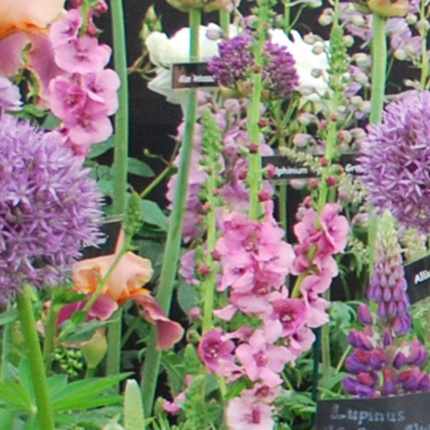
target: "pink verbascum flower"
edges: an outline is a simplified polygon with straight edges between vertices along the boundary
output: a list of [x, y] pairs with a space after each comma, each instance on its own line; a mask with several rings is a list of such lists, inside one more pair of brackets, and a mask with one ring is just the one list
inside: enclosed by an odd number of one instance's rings
[[84, 35], [65, 43], [63, 43], [54, 48], [56, 64], [62, 69], [71, 73], [77, 73], [81, 74], [94, 73], [101, 71], [108, 64], [111, 54], [111, 48], [106, 45], [99, 45], [97, 39], [88, 35]]
[[287, 362], [292, 361], [293, 357], [290, 351], [285, 346], [277, 346], [272, 343], [274, 339], [270, 339], [270, 334], [266, 333], [262, 330], [256, 330], [250, 338], [248, 343], [243, 343], [237, 347], [235, 353], [244, 368], [247, 375], [251, 381], [256, 381], [260, 380], [271, 388], [282, 383], [279, 373], [283, 370]]
[[226, 411], [226, 419], [227, 425], [230, 430], [270, 430], [274, 428], [273, 413], [273, 408], [268, 404], [245, 392], [241, 397], [237, 397], [231, 400], [228, 405]]
[[233, 341], [225, 338], [220, 329], [214, 329], [205, 333], [199, 344], [198, 349], [199, 356], [205, 365], [209, 372], [215, 372], [222, 376], [229, 377], [233, 376], [233, 374], [240, 375], [240, 370], [234, 361], [234, 354], [235, 345]]

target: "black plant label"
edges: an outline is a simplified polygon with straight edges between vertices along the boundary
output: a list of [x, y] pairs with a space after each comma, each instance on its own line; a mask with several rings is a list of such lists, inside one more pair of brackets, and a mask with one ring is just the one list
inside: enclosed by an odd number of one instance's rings
[[122, 225], [122, 220], [118, 218], [111, 218], [113, 219], [108, 219], [100, 226], [100, 230], [103, 235], [103, 242], [97, 247], [92, 246], [84, 247], [82, 250], [82, 259], [88, 259], [114, 254], [120, 236]]
[[405, 270], [405, 277], [407, 281], [408, 285], [408, 294], [410, 299], [411, 305], [429, 297], [430, 297], [430, 255], [423, 257], [423, 258], [406, 265], [404, 268]]
[[317, 406], [316, 423], [316, 430], [430, 430], [430, 409], [428, 405], [430, 401], [430, 393], [422, 393], [392, 397], [368, 399], [351, 399], [325, 400], [318, 402]]
[[209, 88], [218, 88], [216, 78], [207, 70], [208, 63], [204, 62], [198, 62], [194, 63], [180, 63], [172, 64], [172, 89]]
[[[274, 166], [275, 174], [272, 180], [304, 179], [317, 177], [317, 175], [309, 166], [293, 161], [286, 156], [275, 154], [276, 155], [264, 156], [262, 158], [262, 166], [265, 167], [270, 164]], [[343, 167], [345, 172], [355, 176], [363, 174], [363, 167], [359, 164], [358, 159], [361, 154], [359, 153], [345, 153], [340, 156], [338, 163]], [[323, 155], [316, 155], [314, 156], [319, 158]]]

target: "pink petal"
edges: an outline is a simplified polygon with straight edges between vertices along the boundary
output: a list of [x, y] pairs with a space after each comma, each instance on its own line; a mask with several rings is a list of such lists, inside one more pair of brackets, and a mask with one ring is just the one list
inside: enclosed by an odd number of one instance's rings
[[145, 294], [133, 294], [130, 298], [140, 305], [142, 306], [143, 316], [146, 320], [152, 324], [155, 324], [157, 329], [157, 349], [169, 349], [182, 338], [184, 330], [178, 323], [170, 320], [165, 314], [156, 301], [152, 296]]
[[15, 75], [23, 64], [21, 56], [22, 51], [28, 42], [28, 39], [26, 35], [22, 33], [15, 33], [3, 39], [0, 39], [0, 75], [7, 76], [11, 76]]

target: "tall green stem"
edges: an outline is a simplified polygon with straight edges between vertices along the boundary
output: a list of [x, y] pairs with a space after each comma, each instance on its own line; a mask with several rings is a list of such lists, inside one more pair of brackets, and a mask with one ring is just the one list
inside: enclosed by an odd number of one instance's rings
[[220, 24], [221, 29], [224, 31], [224, 34], [227, 40], [229, 37], [230, 15], [230, 12], [227, 12], [229, 11], [222, 9], [224, 10], [220, 10], [219, 14]]
[[[375, 13], [373, 15], [373, 29], [372, 52], [372, 80], [371, 109], [369, 118], [370, 124], [381, 123], [384, 103], [385, 87], [387, 63], [387, 44], [385, 31], [386, 23], [386, 19]], [[368, 245], [369, 251], [369, 273], [372, 273], [374, 264], [375, 246], [377, 227], [377, 217], [374, 216], [372, 208], [369, 208], [369, 215]]]
[[[127, 170], [129, 129], [128, 86], [126, 49], [124, 14], [122, 0], [111, 0], [114, 55], [114, 63], [121, 82], [121, 86], [118, 93], [119, 103], [119, 108], [115, 117], [115, 142], [113, 172], [114, 194], [113, 203], [114, 213], [122, 215], [125, 211], [126, 205], [127, 177]], [[120, 370], [121, 335], [122, 325], [121, 310], [119, 314], [114, 322], [109, 325], [108, 334], [108, 346], [106, 362], [106, 370], [108, 375], [117, 374]]]
[[260, 108], [262, 88], [262, 79], [263, 57], [264, 47], [266, 39], [264, 26], [268, 18], [268, 5], [266, 0], [259, 0], [258, 5], [259, 9], [258, 24], [253, 52], [256, 71], [253, 75], [252, 95], [248, 103], [247, 128], [248, 136], [248, 142], [254, 146], [248, 157], [248, 171], [247, 180], [250, 196], [250, 204], [249, 215], [251, 219], [258, 219], [260, 212], [259, 194], [261, 186], [261, 157], [259, 145], [259, 130]]
[[[179, 257], [182, 229], [188, 186], [188, 181], [194, 137], [194, 128], [197, 118], [197, 94], [195, 90], [189, 90], [187, 96], [185, 118], [185, 127], [178, 172], [175, 196], [170, 221], [158, 290], [157, 301], [164, 312], [169, 313]], [[141, 385], [143, 392], [145, 415], [151, 415], [160, 363], [160, 352], [156, 350], [156, 333], [154, 328], [151, 333], [142, 374], [142, 381]], [[199, 28], [201, 20], [201, 11], [197, 9], [191, 9], [189, 13], [190, 29], [191, 33], [190, 42], [190, 56], [191, 60], [197, 59], [199, 52]]]
[[372, 124], [381, 122], [384, 102], [387, 61], [387, 47], [385, 30], [386, 24], [386, 19], [377, 14], [373, 14], [373, 29], [372, 52], [372, 82], [371, 105], [369, 120]]
[[23, 293], [17, 296], [17, 302], [22, 331], [26, 347], [35, 397], [37, 409], [37, 417], [41, 429], [46, 430], [55, 430], [53, 414], [44, 364], [34, 316], [30, 298], [32, 293], [29, 286], [24, 285], [23, 289]]

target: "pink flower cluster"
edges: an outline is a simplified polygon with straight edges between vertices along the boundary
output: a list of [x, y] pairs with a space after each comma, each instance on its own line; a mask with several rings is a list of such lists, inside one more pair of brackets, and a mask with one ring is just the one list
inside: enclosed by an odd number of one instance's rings
[[[67, 139], [68, 144], [78, 153], [86, 154], [91, 144], [104, 141], [113, 133], [112, 124], [108, 117], [114, 113], [118, 107], [117, 91], [120, 85], [120, 80], [115, 71], [105, 68], [111, 57], [111, 48], [104, 44], [100, 45], [96, 36], [97, 30], [92, 20], [94, 12], [91, 8], [88, 17], [83, 17], [81, 8], [69, 10], [65, 18], [53, 24], [50, 30], [50, 38], [54, 51], [56, 65], [64, 72], [51, 80], [49, 87], [49, 102], [52, 113], [62, 121], [62, 130]], [[102, 7], [104, 2], [94, 10], [102, 12], [106, 9]]]
[[[306, 208], [302, 220], [294, 227], [299, 242], [294, 249], [283, 240], [284, 233], [272, 216], [273, 203], [267, 202], [265, 219], [260, 222], [249, 219], [245, 214], [234, 212], [225, 217], [222, 226], [222, 237], [218, 240], [214, 253], [222, 269], [218, 286], [219, 292], [228, 292], [229, 305], [213, 313], [222, 319], [230, 322], [238, 313], [250, 323], [231, 333], [224, 333], [219, 329], [214, 329], [204, 334], [199, 346], [199, 355], [209, 372], [214, 372], [230, 381], [245, 377], [255, 385], [252, 389], [243, 391], [240, 397], [231, 401], [227, 409], [227, 422], [232, 430], [273, 428], [273, 403], [276, 391], [282, 382], [281, 374], [286, 364], [293, 363], [302, 353], [310, 348], [314, 340], [311, 328], [319, 327], [329, 321], [325, 311], [330, 304], [319, 296], [330, 286], [331, 280], [338, 272], [337, 265], [333, 257], [334, 253], [343, 252], [347, 240], [348, 224], [345, 218], [339, 215], [340, 205], [327, 203], [320, 215], [310, 207]], [[288, 273], [299, 275], [291, 297], [284, 283]]]
[[305, 200], [301, 221], [295, 225], [294, 231], [299, 243], [293, 248], [296, 256], [291, 273], [299, 276], [300, 292], [309, 310], [308, 326], [314, 328], [319, 327], [328, 322], [329, 318], [325, 311], [330, 306], [329, 302], [319, 296], [329, 288], [334, 277], [338, 275], [338, 267], [333, 255], [344, 251], [347, 241], [349, 227], [347, 219], [339, 214], [341, 207], [337, 204], [326, 204], [319, 215]]

